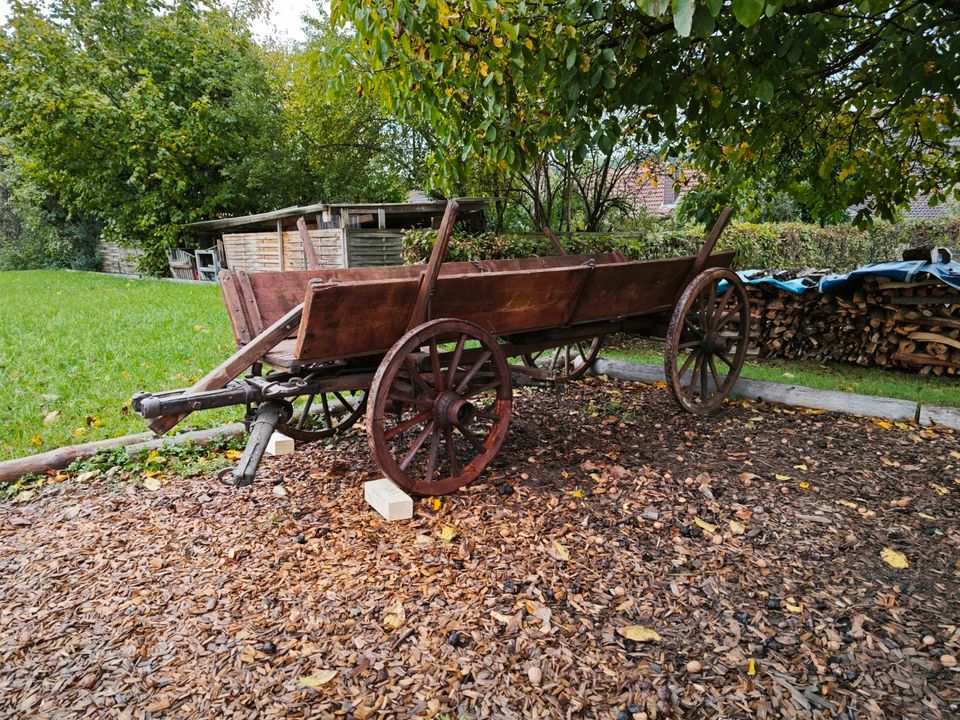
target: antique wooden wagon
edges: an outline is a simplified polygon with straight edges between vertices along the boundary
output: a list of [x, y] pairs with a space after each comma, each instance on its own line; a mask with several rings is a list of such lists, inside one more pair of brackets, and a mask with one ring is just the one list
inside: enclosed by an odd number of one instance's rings
[[734, 252], [712, 252], [730, 213], [725, 211], [697, 255], [635, 263], [616, 253], [457, 263], [442, 262], [456, 221], [457, 203], [450, 201], [427, 265], [264, 273], [223, 271], [219, 282], [239, 350], [190, 389], [137, 395], [132, 405], [159, 435], [169, 430], [191, 411], [237, 404], [246, 405], [250, 436], [239, 465], [220, 474], [224, 483], [240, 486], [251, 483], [274, 428], [303, 442], [342, 434], [364, 414], [369, 446], [382, 471], [410, 493], [437, 495], [452, 492], [478, 477], [503, 444], [510, 418], [514, 377], [548, 382], [582, 375], [596, 356], [603, 336], [619, 331], [666, 338], [665, 366], [668, 384], [680, 405], [694, 413], [710, 412], [728, 395], [743, 363], [750, 331], [747, 293], [730, 266]]

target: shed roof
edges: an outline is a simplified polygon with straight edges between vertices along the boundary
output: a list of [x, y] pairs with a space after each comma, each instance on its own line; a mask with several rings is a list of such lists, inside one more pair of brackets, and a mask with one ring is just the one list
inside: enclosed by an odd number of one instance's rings
[[[441, 213], [446, 209], [447, 200], [438, 201], [387, 203], [320, 203], [302, 206], [293, 206], [269, 212], [226, 218], [208, 220], [186, 224], [184, 227], [196, 231], [213, 231], [239, 228], [324, 212], [339, 213], [342, 209], [352, 212], [365, 211], [376, 212], [383, 210], [388, 216], [393, 215], [414, 216], [418, 215], [429, 216]], [[482, 198], [457, 198], [461, 211], [467, 213], [486, 210], [490, 200]]]

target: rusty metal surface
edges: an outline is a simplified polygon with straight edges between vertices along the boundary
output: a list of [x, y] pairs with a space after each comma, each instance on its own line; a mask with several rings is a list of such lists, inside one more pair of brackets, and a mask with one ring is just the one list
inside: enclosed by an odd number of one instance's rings
[[[494, 337], [475, 324], [455, 319], [436, 319], [423, 324], [406, 333], [384, 357], [371, 385], [366, 426], [371, 452], [385, 474], [406, 491], [422, 495], [439, 495], [452, 492], [474, 480], [495, 456], [504, 440], [509, 424], [512, 401], [512, 382], [507, 362]], [[464, 361], [467, 342], [479, 346], [469, 361]], [[440, 352], [440, 346], [446, 343], [453, 344], [453, 351]]]
[[[667, 383], [678, 403], [693, 414], [706, 414], [718, 407], [729, 394], [743, 366], [749, 339], [749, 299], [742, 283], [733, 271], [721, 267], [701, 272], [684, 290], [674, 311], [667, 334], [664, 366]], [[721, 281], [728, 282], [724, 292], [718, 295], [717, 288]]]

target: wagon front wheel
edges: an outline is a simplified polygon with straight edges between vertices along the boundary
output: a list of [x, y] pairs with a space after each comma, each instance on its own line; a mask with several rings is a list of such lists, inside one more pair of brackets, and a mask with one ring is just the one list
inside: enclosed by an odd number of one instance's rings
[[698, 274], [682, 294], [673, 313], [666, 338], [665, 373], [667, 383], [679, 404], [692, 413], [705, 414], [718, 407], [730, 393], [742, 369], [749, 341], [749, 299], [743, 284], [733, 271], [723, 268], [713, 268]]
[[397, 341], [381, 362], [371, 385], [366, 424], [371, 452], [385, 474], [406, 491], [421, 495], [440, 495], [452, 492], [472, 482], [488, 465], [501, 447], [508, 427], [512, 400], [511, 376], [506, 360], [495, 339], [474, 323], [453, 319], [438, 319], [419, 325]]

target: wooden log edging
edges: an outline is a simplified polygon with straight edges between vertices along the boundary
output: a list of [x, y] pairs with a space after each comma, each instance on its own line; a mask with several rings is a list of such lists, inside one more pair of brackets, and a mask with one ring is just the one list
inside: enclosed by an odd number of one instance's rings
[[[734, 386], [733, 393], [747, 399], [859, 415], [899, 420], [917, 421], [923, 425], [937, 424], [960, 430], [960, 408], [922, 404], [914, 401], [811, 388], [768, 381], [755, 380], [741, 377]], [[652, 383], [664, 380], [664, 368], [658, 365], [648, 365], [627, 361], [598, 358], [592, 369], [593, 374], [606, 375], [614, 379]]]
[[220, 438], [239, 436], [246, 432], [244, 424], [239, 422], [215, 428], [182, 433], [168, 438], [159, 439], [151, 432], [123, 436], [77, 445], [66, 446], [42, 453], [0, 462], [0, 483], [10, 482], [29, 474], [42, 474], [49, 470], [59, 470], [67, 467], [74, 461], [92, 456], [98, 452], [118, 447], [126, 447], [128, 456], [134, 457], [165, 444], [182, 444], [188, 442], [203, 445]]

